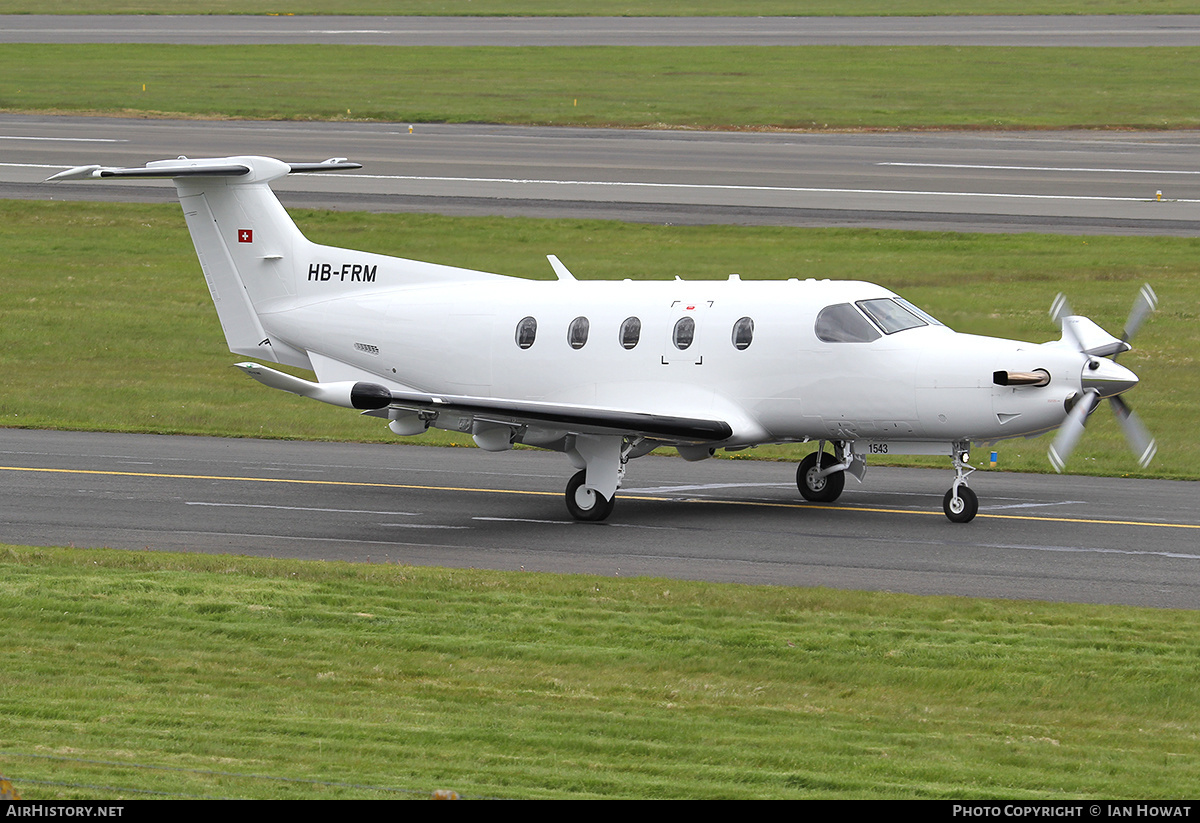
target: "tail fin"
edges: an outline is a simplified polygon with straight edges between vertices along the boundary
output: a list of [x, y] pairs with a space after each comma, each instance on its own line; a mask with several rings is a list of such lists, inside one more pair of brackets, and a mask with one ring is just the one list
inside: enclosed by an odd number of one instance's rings
[[[271, 158], [249, 156], [207, 159], [179, 159], [152, 162], [141, 168], [78, 167], [55, 175], [48, 180], [170, 178], [175, 183], [193, 242], [231, 352], [311, 369], [307, 354], [277, 341], [272, 345], [259, 320], [258, 312], [270, 308], [273, 301], [297, 295], [300, 261], [321, 257], [308, 252], [315, 247], [301, 233], [272, 192], [269, 183], [290, 173], [355, 169], [362, 166], [339, 158], [311, 164], [290, 164]], [[372, 257], [362, 252], [347, 254]]]

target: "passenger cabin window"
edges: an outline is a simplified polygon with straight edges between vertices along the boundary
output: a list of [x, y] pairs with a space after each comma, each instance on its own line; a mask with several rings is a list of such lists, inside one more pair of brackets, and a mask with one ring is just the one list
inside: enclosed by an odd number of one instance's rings
[[870, 342], [882, 336], [855, 307], [848, 303], [829, 305], [818, 314], [814, 330], [817, 338], [825, 342]]
[[695, 322], [693, 318], [684, 316], [678, 320], [673, 330], [672, 339], [676, 348], [680, 350], [685, 350], [690, 347], [694, 339], [695, 331]]
[[733, 324], [732, 335], [732, 344], [739, 351], [747, 349], [750, 345], [753, 338], [754, 324], [752, 319], [748, 317], [742, 317]]
[[569, 344], [572, 348], [577, 350], [583, 348], [587, 341], [589, 332], [589, 322], [587, 318], [582, 316], [574, 319], [570, 324], [567, 333], [567, 339]]
[[537, 322], [532, 316], [527, 316], [518, 322], [516, 329], [515, 338], [516, 343], [520, 349], [527, 349], [532, 346], [536, 338]]
[[624, 349], [629, 350], [635, 348], [640, 339], [641, 323], [639, 318], [632, 316], [622, 322], [619, 333], [620, 344]]
[[857, 305], [887, 334], [927, 325], [926, 321], [897, 301], [887, 298], [859, 301]]

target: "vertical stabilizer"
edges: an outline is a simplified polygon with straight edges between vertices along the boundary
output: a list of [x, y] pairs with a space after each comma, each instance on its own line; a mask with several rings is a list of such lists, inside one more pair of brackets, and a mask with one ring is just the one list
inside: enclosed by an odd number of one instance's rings
[[229, 348], [236, 353], [311, 369], [308, 354], [267, 336], [258, 314], [296, 295], [303, 253], [312, 246], [303, 236], [270, 188], [270, 182], [291, 173], [361, 168], [340, 158], [313, 164], [290, 164], [268, 157], [245, 156], [209, 159], [181, 159], [150, 162], [143, 168], [78, 167], [53, 176], [50, 181], [88, 179], [169, 178], [175, 183], [188, 227]]
[[284, 341], [271, 318], [284, 316], [288, 310], [345, 297], [417, 285], [480, 282], [501, 277], [487, 273], [312, 243], [303, 236], [269, 186], [272, 181], [290, 174], [362, 168], [339, 157], [319, 163], [288, 163], [268, 157], [236, 156], [200, 159], [181, 158], [152, 162], [141, 168], [77, 167], [52, 176], [49, 181], [159, 178], [172, 180], [177, 188], [189, 230], [230, 350], [238, 354], [313, 370], [319, 362], [337, 363], [301, 348], [300, 336]]

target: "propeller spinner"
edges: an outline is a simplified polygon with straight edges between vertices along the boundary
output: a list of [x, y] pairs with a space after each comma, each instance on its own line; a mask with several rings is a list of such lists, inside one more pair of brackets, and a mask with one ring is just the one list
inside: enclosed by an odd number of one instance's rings
[[1114, 338], [1089, 319], [1072, 314], [1065, 298], [1060, 294], [1051, 306], [1051, 316], [1060, 323], [1064, 341], [1068, 341], [1087, 358], [1081, 377], [1083, 392], [1075, 401], [1048, 452], [1049, 459], [1056, 471], [1061, 472], [1084, 431], [1086, 420], [1102, 399], [1107, 398], [1140, 467], [1145, 468], [1155, 455], [1157, 448], [1154, 438], [1120, 395], [1137, 385], [1138, 379], [1133, 372], [1115, 362], [1117, 356], [1131, 348], [1130, 341], [1145, 320], [1157, 308], [1157, 297], [1149, 285], [1144, 285], [1136, 298], [1121, 339]]

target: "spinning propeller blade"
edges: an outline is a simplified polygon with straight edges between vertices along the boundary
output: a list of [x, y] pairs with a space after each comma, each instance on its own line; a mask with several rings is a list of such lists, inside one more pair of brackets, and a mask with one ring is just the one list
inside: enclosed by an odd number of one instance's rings
[[1056, 471], [1060, 473], [1064, 470], [1066, 462], [1083, 434], [1087, 417], [1094, 409], [1099, 400], [1099, 394], [1094, 391], [1086, 391], [1072, 408], [1048, 451], [1049, 460]]
[[[1113, 353], [1110, 346], [1092, 348], [1093, 353], [1112, 353], [1112, 360], [1093, 359], [1079, 336], [1083, 332], [1090, 340], [1096, 336], [1089, 329], [1098, 329], [1087, 319], [1075, 318], [1065, 297], [1059, 293], [1052, 305], [1050, 314], [1060, 325], [1064, 340], [1069, 340], [1089, 361], [1082, 378], [1084, 392], [1069, 412], [1048, 452], [1048, 457], [1055, 470], [1061, 473], [1084, 431], [1087, 417], [1097, 406], [1102, 396], [1107, 398], [1140, 467], [1145, 468], [1155, 455], [1157, 448], [1155, 439], [1120, 395], [1137, 383], [1136, 376], [1114, 362], [1125, 346]], [[1157, 297], [1148, 284], [1142, 287], [1134, 302], [1120, 342], [1127, 345], [1147, 318], [1157, 308]], [[1077, 323], [1087, 326], [1082, 332], [1076, 329]]]
[[1144, 321], [1157, 308], [1157, 296], [1148, 284], [1144, 284], [1140, 290], [1129, 315], [1122, 336], [1122, 341], [1128, 343], [1138, 331]]
[[1109, 399], [1112, 409], [1134, 454], [1138, 456], [1139, 467], [1145, 468], [1153, 458], [1157, 449], [1156, 441], [1126, 402], [1118, 395]]

